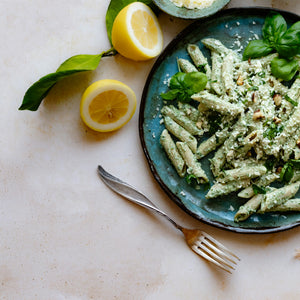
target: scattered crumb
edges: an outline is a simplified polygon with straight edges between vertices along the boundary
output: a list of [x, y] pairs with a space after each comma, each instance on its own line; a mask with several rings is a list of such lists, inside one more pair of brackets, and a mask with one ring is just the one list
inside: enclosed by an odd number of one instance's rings
[[228, 210], [233, 211], [234, 211], [234, 208], [231, 204]]
[[295, 252], [294, 258], [295, 256], [295, 258], [300, 260], [300, 249], [296, 249]]

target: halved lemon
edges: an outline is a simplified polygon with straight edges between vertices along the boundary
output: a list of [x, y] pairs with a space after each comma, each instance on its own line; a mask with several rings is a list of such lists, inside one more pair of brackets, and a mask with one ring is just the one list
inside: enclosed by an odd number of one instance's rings
[[163, 35], [158, 21], [155, 15], [148, 6], [141, 2], [133, 2], [122, 9], [117, 16], [114, 21], [112, 29], [112, 43], [115, 49], [123, 56], [136, 61], [151, 59], [156, 56], [162, 51], [163, 45]]
[[104, 80], [100, 80], [90, 85], [85, 91], [82, 97], [80, 107], [80, 114], [83, 121], [87, 126], [96, 131], [103, 132], [113, 131], [122, 127], [132, 118], [136, 108], [136, 96], [132, 89], [125, 84], [116, 80], [106, 79]]

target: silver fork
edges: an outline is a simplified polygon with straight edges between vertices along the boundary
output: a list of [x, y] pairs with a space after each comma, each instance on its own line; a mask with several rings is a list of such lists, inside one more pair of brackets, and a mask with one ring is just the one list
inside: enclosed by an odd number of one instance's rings
[[234, 267], [240, 259], [236, 255], [215, 239], [206, 233], [198, 229], [188, 229], [179, 225], [165, 213], [154, 205], [147, 197], [133, 187], [110, 174], [99, 165], [98, 170], [100, 177], [107, 186], [117, 193], [131, 201], [141, 206], [154, 211], [164, 217], [170, 222], [179, 230], [184, 234], [188, 246], [196, 253], [229, 273], [236, 268]]

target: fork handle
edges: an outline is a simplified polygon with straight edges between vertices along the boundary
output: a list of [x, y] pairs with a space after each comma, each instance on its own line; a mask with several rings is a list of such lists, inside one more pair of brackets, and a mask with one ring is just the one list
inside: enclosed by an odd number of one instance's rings
[[173, 220], [164, 212], [153, 204], [146, 196], [135, 188], [126, 183], [118, 178], [112, 175], [103, 169], [102, 166], [98, 166], [98, 172], [101, 178], [106, 185], [114, 191], [132, 202], [155, 212], [164, 217], [176, 227], [177, 229], [182, 230], [182, 227]]

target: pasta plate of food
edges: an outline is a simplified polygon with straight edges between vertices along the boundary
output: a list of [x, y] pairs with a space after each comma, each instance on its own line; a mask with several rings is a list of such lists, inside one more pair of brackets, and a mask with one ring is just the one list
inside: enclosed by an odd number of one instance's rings
[[[300, 225], [300, 104], [299, 50], [300, 46], [289, 45], [289, 53], [284, 49], [282, 41], [298, 30], [300, 17], [291, 13], [263, 8], [240, 8], [225, 10], [213, 16], [191, 24], [171, 42], [157, 60], [148, 77], [142, 96], [139, 119], [139, 129], [142, 146], [153, 175], [171, 199], [192, 216], [211, 225], [237, 232], [254, 233], [262, 233], [282, 231]], [[274, 33], [274, 27], [279, 33], [276, 42], [270, 40]]]

